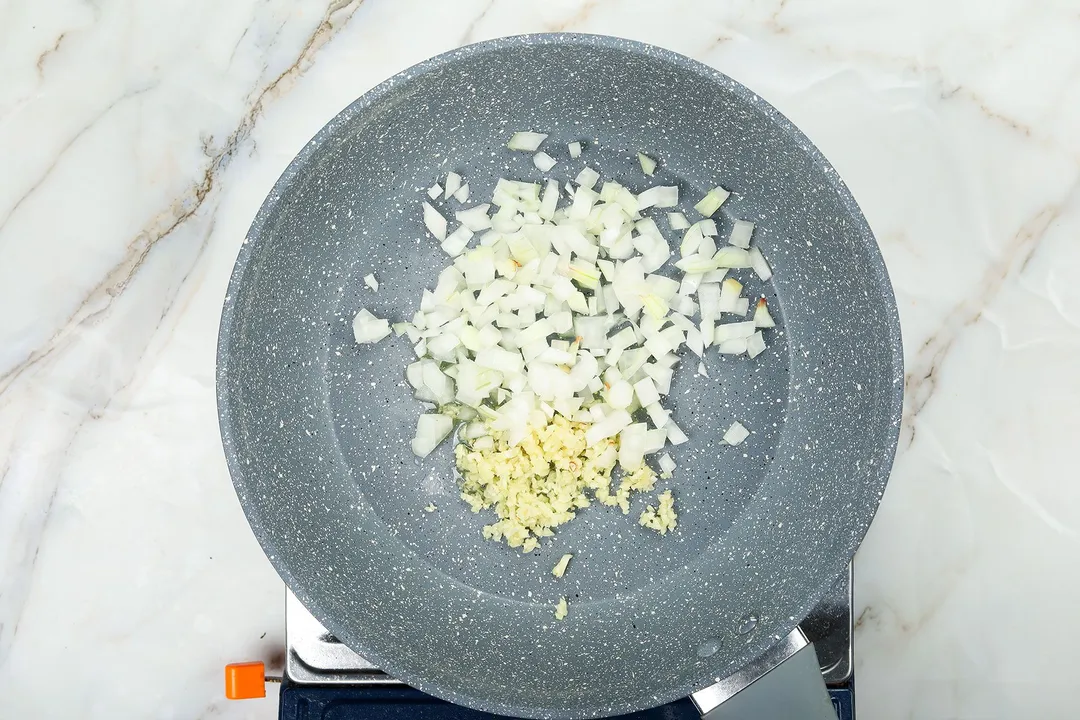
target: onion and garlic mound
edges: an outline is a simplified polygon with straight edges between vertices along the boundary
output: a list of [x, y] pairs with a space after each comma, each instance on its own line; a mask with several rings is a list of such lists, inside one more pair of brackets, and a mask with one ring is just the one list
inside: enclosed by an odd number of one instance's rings
[[[653, 492], [659, 477], [645, 458], [659, 452], [660, 479], [671, 479], [676, 464], [663, 448], [689, 440], [663, 404], [684, 346], [699, 359], [697, 373], [709, 377], [702, 355], [714, 345], [719, 353], [755, 357], [766, 349], [764, 332], [775, 326], [763, 297], [752, 305], [731, 270], [751, 269], [766, 282], [773, 273], [758, 248], [750, 246], [755, 224], [737, 219], [726, 242], [717, 246], [718, 227], [712, 218], [730, 194], [718, 186], [694, 204], [695, 223], [678, 211], [679, 187], [655, 185], [637, 194], [586, 166], [571, 183], [548, 179], [543, 184], [499, 179], [490, 202], [453, 211], [456, 227], [449, 231], [450, 199], [460, 206], [469, 201], [469, 186], [457, 172], [430, 188], [422, 205], [424, 224], [452, 260], [431, 290], [425, 290], [412, 321], [393, 324], [392, 331], [410, 338], [418, 360], [407, 367], [406, 376], [418, 399], [436, 407], [420, 416], [411, 449], [424, 458], [458, 427], [455, 457], [461, 476], [461, 496], [475, 512], [493, 510], [498, 520], [484, 527], [484, 536], [527, 552], [594, 501], [629, 511], [631, 494]], [[672, 491], [667, 489], [639, 515], [639, 525], [664, 535], [678, 526]], [[559, 161], [539, 148], [547, 135], [520, 131], [507, 144], [511, 150], [535, 153], [532, 163], [546, 175]], [[390, 323], [361, 309], [352, 326], [358, 343], [377, 342], [391, 333]], [[654, 216], [680, 235], [678, 259], [671, 264], [671, 247]], [[742, 443], [749, 431], [736, 422], [723, 437], [730, 444]], [[639, 153], [642, 172], [651, 177], [658, 163]], [[567, 150], [574, 159], [582, 154], [582, 143], [571, 143]], [[671, 267], [678, 279], [659, 272]], [[377, 292], [376, 278], [364, 282]]]

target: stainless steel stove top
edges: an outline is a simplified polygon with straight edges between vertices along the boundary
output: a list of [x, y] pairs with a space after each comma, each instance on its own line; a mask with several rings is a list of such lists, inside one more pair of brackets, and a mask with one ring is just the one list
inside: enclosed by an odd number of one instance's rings
[[[285, 673], [293, 683], [325, 685], [344, 684], [404, 685], [399, 681], [386, 674], [340, 642], [311, 615], [291, 592], [287, 590], [286, 607], [286, 652]], [[851, 574], [850, 567], [800, 626], [807, 639], [814, 643], [822, 673], [827, 684], [833, 686], [847, 685], [852, 675], [852, 605]]]

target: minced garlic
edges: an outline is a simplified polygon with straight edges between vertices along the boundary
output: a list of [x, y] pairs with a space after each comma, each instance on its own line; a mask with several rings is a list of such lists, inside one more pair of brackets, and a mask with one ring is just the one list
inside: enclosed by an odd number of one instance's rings
[[556, 606], [554, 613], [555, 618], [558, 620], [564, 619], [568, 613], [568, 605], [565, 597], [561, 597], [559, 602]]
[[674, 509], [672, 493], [669, 489], [658, 496], [658, 507], [654, 509], [650, 504], [642, 513], [638, 522], [643, 526], [655, 530], [663, 535], [677, 526], [677, 514]]
[[552, 573], [555, 577], [562, 578], [572, 557], [572, 554], [564, 554], [558, 563], [554, 566]]
[[611, 487], [611, 475], [618, 457], [618, 441], [612, 437], [589, 447], [585, 438], [588, 424], [571, 421], [556, 413], [547, 424], [530, 428], [529, 433], [513, 447], [502, 431], [490, 430], [491, 446], [479, 450], [460, 443], [455, 449], [458, 468], [462, 475], [462, 496], [476, 513], [492, 507], [500, 520], [484, 528], [484, 536], [530, 552], [538, 546], [540, 537], [552, 536], [553, 528], [575, 518], [577, 510], [589, 506], [592, 498], [606, 505], [619, 506], [625, 515], [629, 513], [629, 499], [632, 492], [648, 492], [655, 486], [656, 474], [647, 464], [623, 476], [615, 492]]

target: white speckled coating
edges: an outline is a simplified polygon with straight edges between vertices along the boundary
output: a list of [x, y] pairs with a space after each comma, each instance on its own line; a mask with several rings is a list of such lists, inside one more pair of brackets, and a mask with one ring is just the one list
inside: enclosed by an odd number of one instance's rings
[[[305, 147], [274, 187], [251, 227], [225, 300], [219, 341], [218, 390], [222, 435], [237, 493], [266, 554], [298, 597], [339, 638], [388, 672], [434, 695], [495, 713], [548, 718], [603, 716], [651, 707], [687, 694], [744, 665], [793, 628], [849, 561], [870, 522], [888, 477], [898, 431], [903, 384], [900, 332], [892, 291], [872, 234], [845, 185], [811, 143], [778, 112], [737, 82], [688, 58], [635, 42], [600, 36], [556, 34], [507, 38], [469, 46], [426, 61], [381, 84], [340, 113]], [[672, 480], [680, 527], [665, 538], [637, 526], [636, 516], [649, 497], [639, 497], [630, 515], [593, 506], [530, 556], [481, 539], [480, 529], [492, 517], [472, 514], [457, 496], [448, 444], [421, 463], [408, 444], [421, 405], [412, 399], [402, 373], [412, 351], [402, 338], [360, 348], [351, 341], [350, 320], [361, 306], [393, 321], [408, 319], [447, 259], [424, 231], [419, 210], [423, 190], [452, 169], [465, 175], [475, 201], [489, 197], [497, 176], [540, 179], [528, 153], [509, 153], [503, 146], [513, 130], [551, 132], [543, 148], [561, 162], [553, 173], [570, 179], [587, 163], [635, 189], [678, 182], [684, 211], [717, 182], [734, 191], [718, 220], [724, 238], [734, 217], [756, 221], [755, 240], [777, 272], [768, 287], [739, 270], [750, 296], [765, 293], [779, 325], [765, 354], [755, 359], [708, 356], [712, 380], [695, 374], [696, 362], [684, 363], [672, 388], [671, 408], [692, 441], [670, 452], [679, 465]], [[738, 448], [720, 446], [722, 432], [737, 418], [753, 432]], [[657, 175], [646, 182], [635, 158], [639, 150], [661, 160]], [[549, 570], [564, 552], [574, 553], [573, 569], [557, 581]], [[562, 594], [570, 599], [570, 617], [556, 623], [552, 608]], [[362, 277], [375, 270], [382, 286], [376, 295], [364, 287]], [[566, 143], [585, 139], [583, 157], [570, 161]]]

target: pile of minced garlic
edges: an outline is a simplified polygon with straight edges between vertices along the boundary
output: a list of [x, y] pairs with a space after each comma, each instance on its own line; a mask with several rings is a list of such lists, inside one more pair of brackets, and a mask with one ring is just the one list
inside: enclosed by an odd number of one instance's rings
[[[492, 508], [500, 520], [484, 528], [484, 538], [503, 541], [528, 553], [538, 546], [539, 538], [553, 535], [552, 529], [576, 517], [576, 511], [590, 505], [593, 499], [605, 505], [619, 507], [628, 515], [631, 492], [651, 492], [657, 477], [655, 471], [644, 463], [636, 471], [624, 473], [616, 488], [612, 488], [612, 473], [618, 458], [617, 438], [608, 438], [590, 447], [586, 441], [587, 424], [573, 421], [557, 414], [544, 426], [535, 427], [515, 446], [496, 429], [490, 436], [494, 441], [491, 447], [473, 448], [463, 442], [455, 447], [458, 468], [462, 476], [462, 496], [475, 512]], [[662, 509], [666, 508], [662, 521], [642, 514], [640, 523], [663, 534], [677, 525], [669, 490], [659, 498]]]

